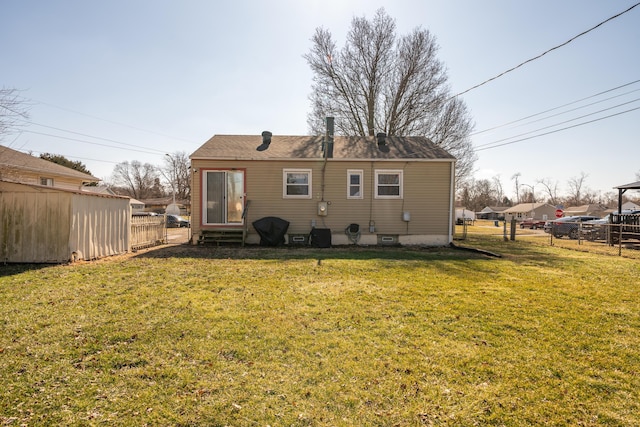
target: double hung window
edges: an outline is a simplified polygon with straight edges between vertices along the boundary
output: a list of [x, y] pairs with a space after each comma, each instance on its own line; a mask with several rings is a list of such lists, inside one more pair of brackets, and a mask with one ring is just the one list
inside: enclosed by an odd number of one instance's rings
[[283, 169], [283, 198], [297, 198], [310, 199], [312, 191], [312, 173], [310, 169]]
[[400, 170], [377, 170], [375, 173], [375, 198], [382, 199], [401, 199], [403, 196], [403, 172]]

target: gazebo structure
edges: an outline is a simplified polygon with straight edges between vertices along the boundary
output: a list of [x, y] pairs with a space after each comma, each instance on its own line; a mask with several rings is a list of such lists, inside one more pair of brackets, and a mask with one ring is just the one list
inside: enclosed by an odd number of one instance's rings
[[623, 194], [628, 190], [632, 190], [635, 189], [640, 190], [640, 181], [616, 187], [613, 187], [618, 190], [618, 214], [621, 214], [622, 210], [622, 203], [623, 205], [622, 198]]

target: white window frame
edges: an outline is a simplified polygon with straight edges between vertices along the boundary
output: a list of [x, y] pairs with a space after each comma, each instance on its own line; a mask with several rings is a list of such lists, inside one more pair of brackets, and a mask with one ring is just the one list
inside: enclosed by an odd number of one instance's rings
[[40, 177], [40, 185], [53, 187], [54, 185], [54, 179], [52, 178], [44, 177]]
[[[373, 196], [377, 199], [403, 199], [403, 170], [375, 170], [375, 196]], [[379, 175], [398, 175], [398, 179], [399, 195], [379, 195]]]
[[[363, 170], [347, 170], [347, 199], [363, 199], [364, 187], [364, 181]], [[359, 176], [359, 184], [357, 185], [352, 184], [351, 177], [355, 175]], [[357, 186], [359, 189], [359, 195], [351, 195], [351, 189]]]
[[[312, 169], [283, 169], [283, 199], [312, 199]], [[298, 195], [294, 195], [288, 194], [287, 190], [289, 185], [296, 185], [294, 184], [289, 184], [287, 179], [289, 174], [306, 174], [308, 178], [306, 184], [308, 188], [307, 194]]]

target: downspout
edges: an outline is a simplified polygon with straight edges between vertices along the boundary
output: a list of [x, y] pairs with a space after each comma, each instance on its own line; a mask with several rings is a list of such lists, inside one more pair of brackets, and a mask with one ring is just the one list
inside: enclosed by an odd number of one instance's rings
[[453, 243], [453, 230], [454, 228], [453, 219], [455, 215], [455, 160], [451, 162], [450, 194], [449, 222], [448, 233], [449, 233], [448, 238], [448, 244]]

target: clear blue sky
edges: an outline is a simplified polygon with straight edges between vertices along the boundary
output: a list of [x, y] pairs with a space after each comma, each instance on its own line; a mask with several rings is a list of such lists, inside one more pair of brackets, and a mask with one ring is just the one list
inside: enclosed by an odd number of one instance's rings
[[[264, 130], [287, 135], [306, 135], [312, 75], [302, 56], [310, 50], [310, 40], [316, 27], [326, 27], [341, 47], [354, 16], [371, 18], [380, 6], [396, 21], [398, 35], [419, 26], [431, 30], [440, 45], [439, 57], [448, 69], [452, 93], [459, 93], [557, 45], [637, 3], [637, 0], [541, 0], [530, 2], [507, 0], [360, 0], [247, 0], [221, 1], [117, 0], [103, 1], [1, 0], [0, 25], [0, 86], [22, 89], [22, 95], [32, 102], [30, 123], [21, 134], [7, 137], [1, 143], [24, 151], [57, 153], [83, 162], [95, 176], [108, 179], [116, 163], [131, 159], [161, 165], [165, 153], [192, 152], [214, 134], [259, 134]], [[640, 80], [640, 6], [566, 45], [492, 82], [462, 95], [480, 132]], [[564, 194], [569, 179], [587, 173], [586, 188], [607, 193], [615, 186], [634, 182], [640, 169], [640, 109], [572, 129], [477, 152], [476, 178], [500, 177], [506, 194], [514, 198], [513, 174], [520, 173], [520, 183], [535, 186], [536, 194], [542, 190], [539, 179], [555, 181]], [[472, 136], [478, 149], [523, 133], [522, 138], [568, 126], [639, 107], [640, 82], [521, 122]], [[571, 120], [609, 107], [608, 111]]]

